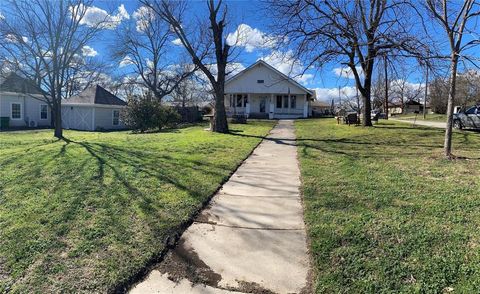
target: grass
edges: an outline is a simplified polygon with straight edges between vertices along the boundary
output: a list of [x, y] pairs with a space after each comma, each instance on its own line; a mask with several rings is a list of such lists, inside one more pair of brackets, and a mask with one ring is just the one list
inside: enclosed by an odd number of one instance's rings
[[305, 204], [305, 217], [310, 238], [315, 272], [315, 288], [317, 293], [436, 293], [455, 291], [457, 293], [480, 293], [480, 133], [454, 132], [454, 153], [465, 159], [449, 161], [442, 157], [443, 130], [419, 127], [413, 128], [401, 123], [382, 122], [373, 128], [351, 127], [335, 124], [334, 120], [304, 120], [296, 122]]
[[426, 118], [424, 120], [422, 112], [421, 113], [417, 115], [413, 114], [409, 114], [397, 115], [392, 118], [399, 119], [404, 119], [411, 120], [415, 119], [415, 115], [417, 120], [433, 121], [438, 122], [446, 122], [447, 118], [446, 119], [446, 114], [436, 114], [434, 113], [426, 114]]
[[67, 142], [53, 139], [51, 130], [0, 133], [0, 292], [28, 293], [71, 292], [109, 292], [141, 269], [164, 248], [165, 239], [192, 216], [256, 145], [273, 126], [273, 122], [249, 122], [249, 125], [231, 125], [234, 134], [229, 135], [212, 133], [203, 130], [204, 126], [196, 126], [170, 132], [143, 134], [132, 134], [128, 132], [105, 133], [65, 131]]

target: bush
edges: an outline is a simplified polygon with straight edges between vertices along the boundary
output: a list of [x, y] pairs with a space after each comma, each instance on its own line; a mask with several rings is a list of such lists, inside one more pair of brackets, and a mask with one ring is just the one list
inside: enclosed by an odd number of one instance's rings
[[142, 96], [144, 97], [135, 96], [128, 99], [128, 105], [122, 114], [122, 118], [126, 125], [135, 131], [146, 132], [144, 131], [156, 129], [160, 130], [166, 127], [171, 128], [176, 127], [180, 121], [180, 115], [173, 108], [166, 106], [162, 106], [160, 102], [149, 95]]
[[179, 113], [173, 107], [163, 106], [159, 105], [155, 114], [155, 121], [156, 125], [158, 128], [160, 130], [164, 128], [172, 128], [177, 126], [181, 119], [181, 117]]

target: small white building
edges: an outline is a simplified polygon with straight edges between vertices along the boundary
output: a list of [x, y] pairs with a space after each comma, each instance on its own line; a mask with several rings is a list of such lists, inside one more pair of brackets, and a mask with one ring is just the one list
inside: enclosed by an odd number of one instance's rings
[[62, 126], [66, 129], [70, 129], [91, 131], [100, 130], [117, 130], [126, 128], [125, 124], [121, 121], [120, 112], [126, 107], [127, 103], [105, 89], [98, 85], [87, 89], [77, 95], [62, 101]]
[[313, 98], [313, 92], [274, 68], [262, 60], [260, 60], [255, 63], [244, 70], [228, 79], [225, 83], [225, 104], [228, 117], [237, 114], [243, 114], [248, 117], [257, 118], [279, 119], [302, 118], [308, 117], [310, 110], [310, 102]]
[[[8, 121], [8, 128], [26, 128], [47, 127], [51, 127], [51, 110], [46, 101], [42, 92], [33, 82], [21, 77], [14, 73], [11, 73], [4, 78], [0, 78], [0, 119], [3, 121]], [[7, 128], [7, 126], [0, 126], [0, 127]]]

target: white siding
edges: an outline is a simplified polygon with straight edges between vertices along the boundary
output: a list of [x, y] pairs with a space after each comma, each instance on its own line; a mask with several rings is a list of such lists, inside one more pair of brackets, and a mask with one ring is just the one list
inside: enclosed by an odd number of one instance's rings
[[[276, 72], [264, 65], [260, 63], [249, 70], [247, 70], [231, 81], [226, 84], [225, 89], [225, 93], [288, 93], [289, 89], [291, 94], [305, 94], [305, 90], [299, 87]], [[263, 83], [258, 83], [258, 80], [263, 80]]]
[[[47, 103], [37, 98], [22, 94], [7, 93], [9, 94], [2, 93], [0, 96], [0, 117], [10, 117], [10, 123], [9, 123], [11, 127], [27, 127], [31, 125], [41, 127], [47, 127], [51, 126], [51, 111], [48, 107], [47, 116], [47, 120], [40, 119], [40, 105]], [[21, 113], [22, 111], [22, 118], [19, 120], [11, 120], [11, 103], [20, 103], [22, 106]]]
[[95, 110], [95, 129], [115, 130], [116, 129], [125, 129], [125, 126], [121, 120], [120, 119], [119, 125], [115, 126], [113, 124], [113, 110], [117, 110], [122, 111], [122, 109], [120, 108], [110, 108], [96, 107]]

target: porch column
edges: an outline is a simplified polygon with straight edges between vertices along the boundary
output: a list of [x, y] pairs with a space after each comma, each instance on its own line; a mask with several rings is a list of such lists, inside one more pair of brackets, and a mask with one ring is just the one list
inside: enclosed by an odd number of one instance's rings
[[274, 103], [274, 94], [272, 93], [270, 97], [269, 110], [269, 119], [273, 119], [274, 117], [275, 106]]
[[247, 101], [249, 102], [245, 103], [245, 113], [247, 118], [249, 117], [250, 111], [251, 100], [249, 99], [251, 99], [250, 94], [247, 94]]
[[303, 117], [306, 118], [308, 117], [308, 102], [309, 104], [306, 93], [304, 96], [304, 98]]

